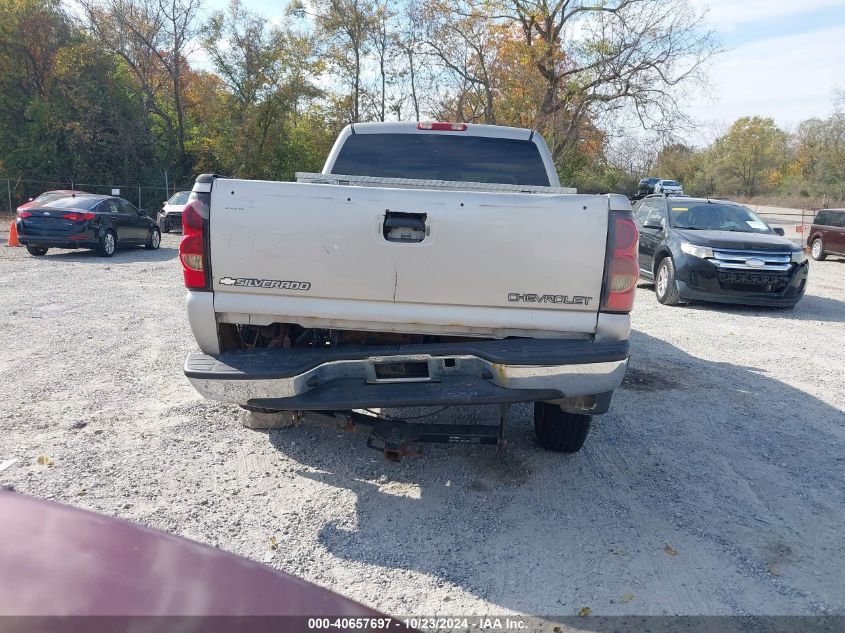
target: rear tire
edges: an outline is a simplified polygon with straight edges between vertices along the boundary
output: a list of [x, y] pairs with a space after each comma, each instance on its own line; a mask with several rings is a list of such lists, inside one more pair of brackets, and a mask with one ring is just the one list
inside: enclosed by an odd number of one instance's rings
[[97, 255], [101, 257], [112, 257], [116, 249], [117, 241], [116, 234], [111, 230], [107, 230], [101, 237], [96, 250]]
[[26, 248], [28, 252], [32, 255], [37, 257], [45, 255], [48, 251], [48, 247], [41, 247], [31, 246], [27, 245]]
[[159, 248], [161, 240], [161, 233], [158, 227], [154, 226], [151, 231], [149, 239], [145, 245], [145, 249], [150, 250], [155, 250]]
[[818, 261], [824, 261], [827, 256], [824, 251], [823, 245], [822, 238], [819, 237], [814, 240], [811, 245], [811, 256], [813, 260]]
[[667, 256], [660, 261], [655, 277], [655, 290], [658, 301], [662, 304], [672, 306], [680, 304], [680, 298], [675, 277], [675, 270], [673, 261], [670, 256]]
[[540, 402], [534, 402], [534, 422], [536, 438], [539, 445], [548, 450], [556, 452], [574, 453], [581, 449], [588, 434], [591, 424], [592, 416], [565, 412], [558, 406], [550, 403]]

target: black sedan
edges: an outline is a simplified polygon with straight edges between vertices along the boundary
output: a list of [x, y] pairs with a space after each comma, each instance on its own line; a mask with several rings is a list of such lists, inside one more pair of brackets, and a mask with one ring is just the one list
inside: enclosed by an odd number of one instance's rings
[[666, 197], [658, 195], [645, 198], [636, 205], [634, 211], [639, 231], [639, 265], [642, 278], [654, 280], [658, 302], [673, 306], [685, 300], [699, 300], [739, 304], [792, 307], [803, 297], [807, 280], [808, 262], [801, 248], [784, 237], [782, 229], [774, 229], [745, 206], [728, 201], [683, 197]]
[[20, 211], [17, 218], [18, 239], [33, 256], [42, 256], [51, 248], [93, 248], [100, 256], [111, 257], [117, 248], [143, 246], [150, 250], [159, 249], [161, 234], [154, 221], [129, 202], [119, 197], [87, 194], [66, 197]]

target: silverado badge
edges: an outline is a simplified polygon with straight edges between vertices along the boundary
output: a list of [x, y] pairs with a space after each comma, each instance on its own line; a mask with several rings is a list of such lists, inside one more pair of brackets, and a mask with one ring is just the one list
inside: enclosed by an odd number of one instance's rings
[[310, 282], [298, 281], [286, 281], [266, 279], [240, 278], [223, 277], [219, 281], [220, 285], [253, 288], [279, 289], [298, 290], [302, 290], [306, 291], [310, 289]]

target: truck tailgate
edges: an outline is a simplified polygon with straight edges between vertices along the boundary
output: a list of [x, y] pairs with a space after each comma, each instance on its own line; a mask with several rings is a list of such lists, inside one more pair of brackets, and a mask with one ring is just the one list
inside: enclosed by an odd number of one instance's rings
[[[211, 195], [210, 244], [215, 310], [238, 322], [322, 322], [326, 327], [365, 329], [389, 327], [396, 331], [506, 336], [526, 332], [594, 333], [602, 286], [608, 215], [608, 197], [586, 195], [499, 193], [388, 188], [216, 179]], [[400, 228], [417, 223], [417, 229]]]

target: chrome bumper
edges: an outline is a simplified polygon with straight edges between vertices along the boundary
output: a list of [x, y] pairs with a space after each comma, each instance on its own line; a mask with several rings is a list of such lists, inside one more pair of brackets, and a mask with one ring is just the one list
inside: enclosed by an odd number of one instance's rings
[[[536, 400], [552, 400], [609, 393], [621, 385], [627, 366], [627, 358], [611, 361], [557, 365], [513, 365], [493, 362], [472, 355], [440, 356], [425, 354], [374, 356], [359, 359], [330, 361], [293, 376], [265, 378], [251, 377], [248, 372], [226, 366], [213, 357], [194, 353], [186, 360], [185, 372], [193, 386], [206, 398], [223, 402], [283, 409], [307, 408], [297, 400], [316, 390], [343, 385], [347, 390], [345, 403], [355, 392], [360, 394], [359, 408], [371, 406], [389, 406], [393, 394], [403, 402], [408, 401], [408, 393], [419, 392], [419, 401], [440, 404], [451, 402], [469, 404], [460, 392], [480, 394], [479, 402], [514, 402]], [[428, 366], [428, 378], [379, 379], [373, 369], [376, 363], [425, 362]], [[319, 408], [334, 408], [328, 405]]]

